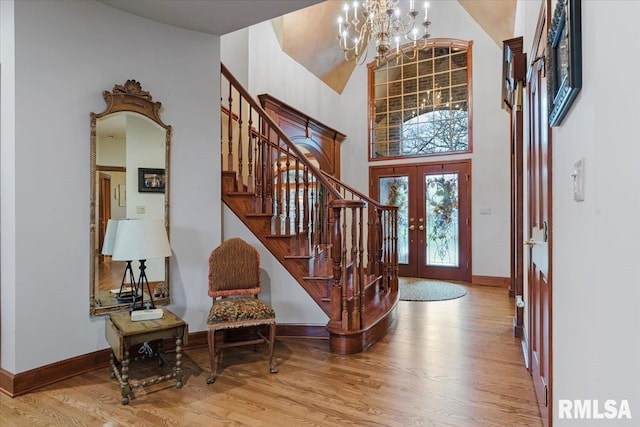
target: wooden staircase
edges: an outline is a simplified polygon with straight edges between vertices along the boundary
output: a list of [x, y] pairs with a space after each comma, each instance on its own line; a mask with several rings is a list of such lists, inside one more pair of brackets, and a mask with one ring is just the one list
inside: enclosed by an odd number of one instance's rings
[[222, 117], [222, 200], [279, 261], [329, 317], [328, 328], [331, 352], [347, 354], [363, 351], [383, 336], [394, 317], [398, 301], [397, 208], [380, 204], [318, 169], [299, 149], [226, 68], [221, 65]]

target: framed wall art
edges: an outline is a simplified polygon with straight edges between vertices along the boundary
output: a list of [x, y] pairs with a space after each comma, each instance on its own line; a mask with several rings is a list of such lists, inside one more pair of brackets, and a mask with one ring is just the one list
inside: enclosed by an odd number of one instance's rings
[[548, 34], [547, 49], [547, 71], [549, 102], [549, 126], [559, 126], [581, 88], [582, 82], [581, 28], [581, 0], [557, 0], [556, 6]]
[[165, 193], [165, 169], [149, 168], [138, 168], [138, 191], [142, 192]]

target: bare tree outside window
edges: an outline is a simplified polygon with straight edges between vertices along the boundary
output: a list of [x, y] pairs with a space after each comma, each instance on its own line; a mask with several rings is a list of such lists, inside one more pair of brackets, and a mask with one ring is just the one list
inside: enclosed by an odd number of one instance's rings
[[466, 111], [452, 109], [454, 110], [440, 110], [423, 113], [406, 121], [402, 127], [402, 155], [422, 155], [447, 152], [464, 151], [468, 150], [468, 115]]

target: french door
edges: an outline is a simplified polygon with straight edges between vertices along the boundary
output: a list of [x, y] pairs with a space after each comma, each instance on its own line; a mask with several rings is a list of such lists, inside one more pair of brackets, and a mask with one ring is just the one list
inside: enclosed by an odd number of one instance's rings
[[370, 168], [370, 196], [384, 204], [398, 206], [398, 252], [399, 274], [403, 276], [450, 280], [471, 281], [471, 273], [470, 176], [471, 160], [451, 162], [374, 167]]

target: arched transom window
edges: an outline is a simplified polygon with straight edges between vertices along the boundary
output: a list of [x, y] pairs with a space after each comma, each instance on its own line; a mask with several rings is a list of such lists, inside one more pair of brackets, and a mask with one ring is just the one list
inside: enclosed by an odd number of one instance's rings
[[471, 50], [472, 42], [448, 39], [435, 39], [430, 41], [429, 45], [412, 57], [402, 54], [392, 53], [385, 62], [369, 64], [370, 112], [369, 155], [370, 160], [408, 156], [425, 156], [437, 154], [471, 152]]

